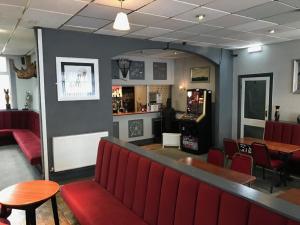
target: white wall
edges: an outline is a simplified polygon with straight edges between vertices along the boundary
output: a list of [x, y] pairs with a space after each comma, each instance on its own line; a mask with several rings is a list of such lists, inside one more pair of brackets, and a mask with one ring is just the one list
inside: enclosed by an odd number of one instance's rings
[[[148, 57], [143, 57], [123, 56], [128, 59], [138, 61], [144, 61], [145, 63], [145, 80], [126, 80], [126, 81], [119, 79], [113, 79], [112, 82], [113, 85], [152, 85], [150, 84], [157, 85], [163, 85], [174, 84], [174, 60], [161, 59]], [[167, 80], [153, 80], [153, 62], [166, 62], [167, 64]], [[127, 78], [129, 77], [129, 73], [128, 72]], [[122, 77], [120, 70], [120, 77]]]
[[280, 105], [280, 120], [296, 122], [297, 115], [300, 115], [300, 94], [292, 94], [292, 81], [293, 59], [300, 59], [300, 41], [291, 41], [282, 43], [268, 45], [264, 46], [262, 52], [254, 53], [248, 53], [247, 49], [237, 50], [234, 53], [238, 55], [234, 60], [233, 79], [233, 112], [232, 133], [233, 137], [237, 137], [238, 109], [238, 75], [266, 73], [273, 73], [273, 90], [272, 113], [272, 120], [274, 117], [275, 105]]
[[[215, 102], [215, 67], [212, 63], [205, 59], [198, 56], [191, 56], [191, 57], [176, 59], [174, 63], [174, 85], [172, 89], [172, 105], [175, 110], [182, 111], [186, 111], [186, 90], [179, 90], [179, 86], [182, 85], [187, 89], [192, 89], [199, 88], [212, 90], [212, 102]], [[209, 83], [205, 83], [193, 82], [192, 84], [191, 80], [190, 71], [192, 67], [204, 67], [209, 65], [210, 69], [210, 79]]]

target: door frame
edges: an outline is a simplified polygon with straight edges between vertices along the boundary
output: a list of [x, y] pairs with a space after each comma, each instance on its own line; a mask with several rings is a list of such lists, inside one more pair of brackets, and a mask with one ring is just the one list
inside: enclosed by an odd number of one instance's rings
[[242, 84], [242, 79], [247, 78], [256, 78], [265, 77], [269, 77], [270, 81], [269, 92], [269, 102], [268, 115], [268, 119], [269, 121], [272, 117], [272, 103], [273, 85], [273, 72], [269, 72], [271, 73], [250, 74], [244, 75], [238, 75], [238, 117], [237, 130], [238, 138], [240, 138], [241, 134], [241, 106], [242, 98], [241, 100]]

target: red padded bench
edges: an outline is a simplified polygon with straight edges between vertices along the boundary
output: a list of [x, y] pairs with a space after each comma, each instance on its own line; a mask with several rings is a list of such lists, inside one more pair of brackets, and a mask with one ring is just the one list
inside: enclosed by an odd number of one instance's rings
[[[163, 157], [155, 155], [155, 153], [147, 152], [139, 148], [135, 152], [126, 148], [124, 144], [118, 145], [116, 139], [103, 139], [99, 145], [94, 180], [80, 181], [61, 186], [61, 195], [81, 225], [268, 225], [300, 225], [300, 223], [288, 219], [284, 216], [280, 215], [246, 199], [229, 193], [207, 183], [180, 172], [180, 168], [192, 170], [198, 174], [205, 173], [208, 177], [214, 176]], [[239, 189], [249, 190], [249, 195], [257, 195], [257, 191], [244, 186], [227, 181], [220, 178], [215, 178], [222, 181], [220, 186], [227, 185], [231, 186], [238, 185]], [[171, 162], [174, 168], [166, 166], [153, 160], [154, 158], [159, 161], [165, 160]], [[274, 205], [280, 203], [291, 205], [279, 199], [275, 199]], [[259, 193], [265, 198], [273, 198]], [[295, 210], [295, 206], [291, 206], [291, 210]], [[150, 156], [145, 158], [142, 154]], [[265, 200], [270, 203], [270, 199]]]
[[39, 114], [35, 112], [31, 111], [0, 111], [0, 145], [6, 145], [11, 144], [17, 142], [20, 148], [23, 152], [28, 160], [33, 165], [41, 164], [41, 156], [40, 133], [40, 129]]
[[[295, 124], [280, 122], [271, 121], [267, 121], [265, 127], [264, 139], [279, 142], [296, 145], [300, 146], [300, 124]], [[300, 151], [298, 151], [294, 153], [293, 154], [290, 161], [291, 164], [290, 167], [298, 173], [300, 174]]]

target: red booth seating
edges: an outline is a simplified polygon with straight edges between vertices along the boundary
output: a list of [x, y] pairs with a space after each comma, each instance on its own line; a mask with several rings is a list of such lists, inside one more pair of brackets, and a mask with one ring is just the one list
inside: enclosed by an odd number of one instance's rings
[[[295, 124], [280, 122], [271, 121], [267, 121], [265, 127], [264, 139], [279, 142], [296, 145], [300, 145], [300, 124]], [[296, 170], [296, 172], [300, 174], [300, 151], [293, 153], [292, 157], [291, 158], [291, 163], [290, 167]]]
[[[124, 147], [127, 145], [108, 139], [102, 139], [99, 146], [94, 180], [79, 181], [61, 186], [62, 197], [70, 208], [81, 225], [205, 225], [264, 225], [268, 224], [277, 225], [300, 225], [300, 222], [294, 222], [280, 215], [246, 199], [247, 195], [240, 197], [185, 174], [180, 171], [154, 161], [155, 153], [144, 152], [140, 147], [137, 151]], [[194, 169], [170, 160], [177, 165], [176, 168]], [[252, 192], [257, 191], [241, 185], [235, 184]], [[229, 182], [232, 188], [232, 182], [222, 180], [222, 182]], [[292, 207], [297, 207], [282, 201]], [[201, 172], [195, 168], [197, 174]], [[281, 200], [273, 198], [277, 201]]]
[[0, 111], [0, 145], [6, 145], [14, 143], [15, 140], [20, 148], [22, 150], [26, 157], [32, 165], [40, 164], [41, 162], [40, 132], [39, 115], [38, 113], [31, 111]]

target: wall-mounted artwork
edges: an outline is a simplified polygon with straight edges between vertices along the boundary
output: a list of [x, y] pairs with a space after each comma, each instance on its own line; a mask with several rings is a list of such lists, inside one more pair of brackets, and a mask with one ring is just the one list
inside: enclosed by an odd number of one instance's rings
[[96, 100], [100, 99], [99, 88], [99, 74], [98, 59], [76, 58], [56, 57], [57, 81], [57, 85], [58, 101], [65, 101], [88, 100]]
[[129, 73], [129, 79], [132, 80], [145, 80], [145, 62], [143, 61], [131, 61], [131, 63]]
[[199, 82], [208, 83], [210, 80], [210, 67], [195, 67], [191, 68], [191, 81], [194, 82]]
[[293, 78], [293, 93], [298, 94], [300, 94], [300, 60], [294, 60], [293, 65], [294, 63]]
[[154, 62], [153, 65], [153, 80], [167, 80], [167, 63], [159, 62]]
[[144, 135], [143, 126], [143, 119], [139, 119], [137, 120], [129, 120], [128, 123], [128, 136], [129, 138], [140, 137]]

